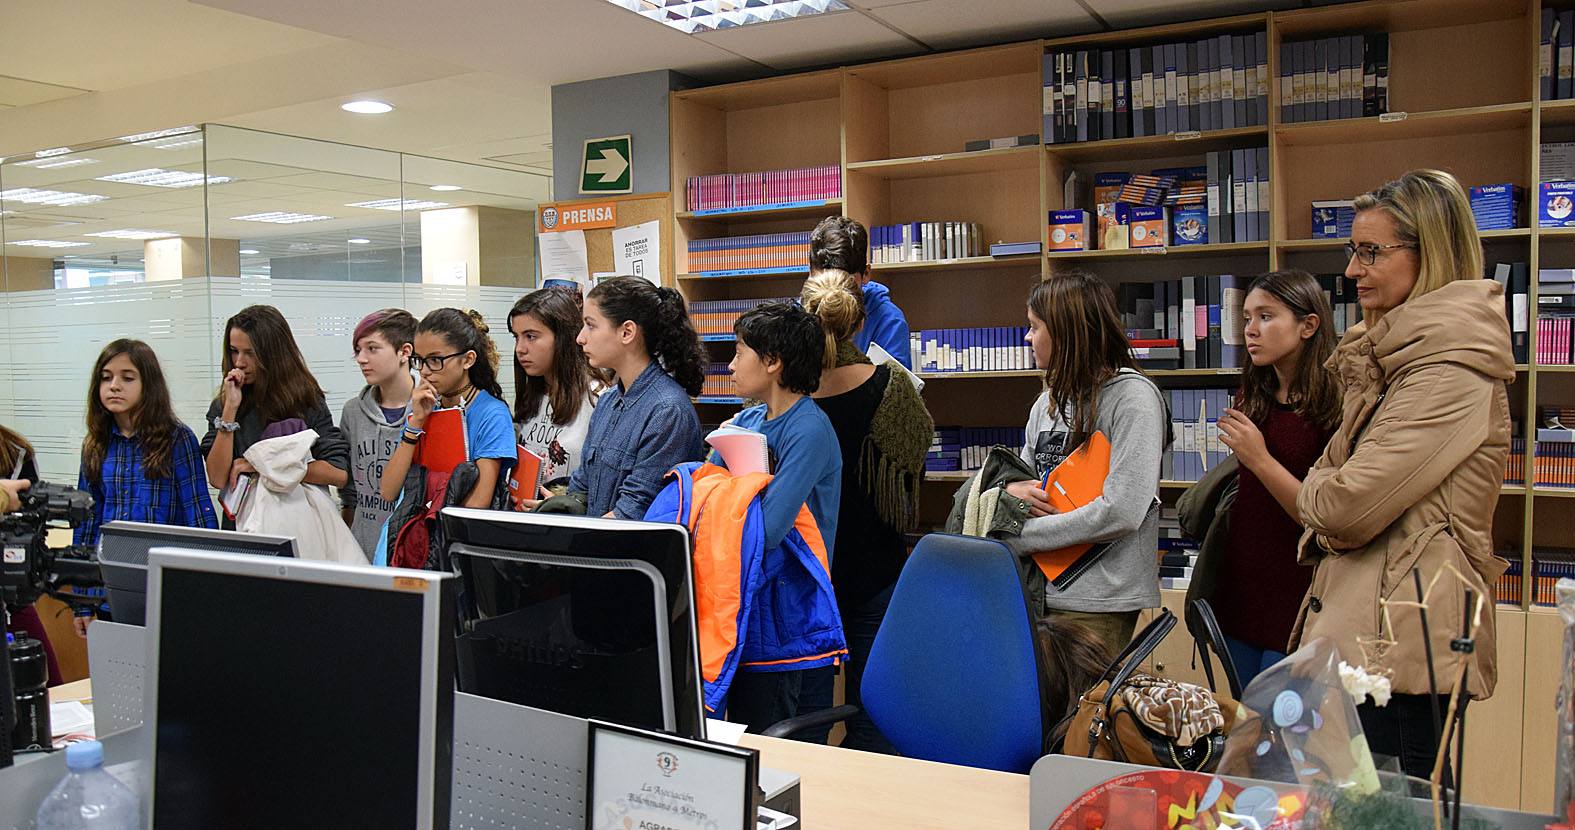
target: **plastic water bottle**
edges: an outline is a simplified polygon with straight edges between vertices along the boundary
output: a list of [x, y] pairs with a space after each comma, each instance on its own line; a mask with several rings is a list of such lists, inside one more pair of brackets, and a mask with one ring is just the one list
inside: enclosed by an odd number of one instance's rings
[[143, 825], [139, 802], [135, 793], [103, 768], [103, 746], [95, 740], [69, 744], [65, 751], [68, 774], [49, 794], [36, 812], [37, 830], [138, 830]]

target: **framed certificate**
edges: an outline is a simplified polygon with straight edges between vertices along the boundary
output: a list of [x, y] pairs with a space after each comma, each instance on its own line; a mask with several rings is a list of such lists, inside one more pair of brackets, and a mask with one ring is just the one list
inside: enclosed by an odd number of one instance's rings
[[752, 830], [756, 825], [758, 754], [755, 750], [700, 741], [605, 722], [590, 720], [587, 762], [586, 830]]

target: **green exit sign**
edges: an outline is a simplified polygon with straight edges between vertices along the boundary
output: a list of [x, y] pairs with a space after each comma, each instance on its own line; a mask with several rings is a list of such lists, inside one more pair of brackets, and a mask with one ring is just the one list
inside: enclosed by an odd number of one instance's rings
[[590, 139], [584, 142], [579, 193], [584, 194], [612, 194], [632, 192], [632, 166], [631, 135]]

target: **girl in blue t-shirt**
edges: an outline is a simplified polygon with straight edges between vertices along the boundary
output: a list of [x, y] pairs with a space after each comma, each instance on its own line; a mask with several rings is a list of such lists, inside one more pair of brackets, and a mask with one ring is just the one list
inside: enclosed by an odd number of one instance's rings
[[394, 502], [398, 497], [430, 414], [437, 408], [463, 408], [469, 460], [476, 463], [480, 478], [462, 504], [468, 507], [490, 507], [501, 483], [517, 461], [512, 419], [497, 380], [498, 354], [483, 316], [475, 310], [466, 312], [453, 308], [441, 308], [428, 313], [417, 326], [412, 364], [418, 368], [422, 379], [414, 391], [402, 441], [386, 467], [381, 480], [382, 497]]

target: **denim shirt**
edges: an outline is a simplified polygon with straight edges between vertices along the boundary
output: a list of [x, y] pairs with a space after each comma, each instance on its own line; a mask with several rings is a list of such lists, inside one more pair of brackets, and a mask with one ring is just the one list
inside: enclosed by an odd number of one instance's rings
[[679, 463], [700, 460], [702, 452], [699, 420], [690, 397], [654, 360], [626, 389], [619, 383], [602, 394], [591, 417], [581, 464], [571, 475], [569, 490], [587, 493], [587, 515], [599, 517], [613, 510], [619, 518], [641, 519], [664, 484], [665, 475]]

